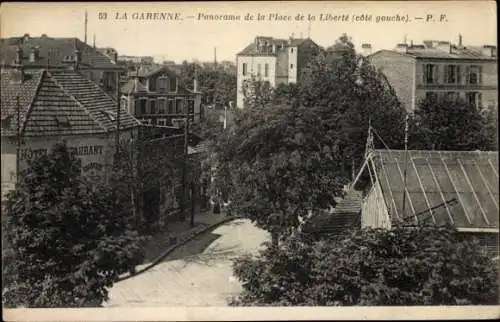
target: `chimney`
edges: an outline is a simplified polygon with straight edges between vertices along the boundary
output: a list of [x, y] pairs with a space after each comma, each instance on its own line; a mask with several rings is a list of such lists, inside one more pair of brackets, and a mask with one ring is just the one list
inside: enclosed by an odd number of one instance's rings
[[463, 44], [462, 40], [462, 36], [460, 33], [458, 36], [458, 47], [461, 48], [462, 48]]
[[365, 44], [367, 43], [363, 44], [362, 44], [361, 48], [362, 46], [363, 55], [366, 56], [370, 55], [372, 52], [372, 48], [371, 44]]
[[39, 48], [37, 47], [32, 47], [30, 52], [29, 61], [32, 63], [36, 62], [39, 58]]
[[405, 54], [407, 53], [408, 45], [406, 44], [398, 44], [395, 49], [396, 52], [405, 53]]
[[443, 41], [439, 41], [436, 47], [439, 50], [443, 51], [447, 53], [451, 53], [451, 46], [450, 42]]
[[483, 55], [487, 57], [496, 57], [497, 55], [497, 48], [496, 46], [488, 45], [484, 45], [481, 49], [482, 56]]
[[272, 45], [272, 53], [275, 54], [276, 52], [276, 45], [274, 42]]
[[74, 42], [74, 70], [77, 70], [81, 61], [81, 53], [77, 46], [77, 40], [75, 37]]
[[198, 92], [198, 82], [195, 76], [193, 83], [194, 92], [196, 92], [194, 93]]
[[10, 82], [13, 84], [22, 84], [24, 81], [25, 76], [23, 67], [22, 62], [22, 58], [23, 54], [22, 50], [19, 46], [16, 50], [16, 58], [14, 62], [14, 67], [12, 71], [11, 76]]

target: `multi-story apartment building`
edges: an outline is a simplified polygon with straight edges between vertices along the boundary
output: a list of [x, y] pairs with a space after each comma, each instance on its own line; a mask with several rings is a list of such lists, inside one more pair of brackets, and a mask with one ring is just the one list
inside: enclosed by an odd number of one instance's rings
[[[497, 107], [498, 86], [497, 81], [497, 46], [485, 45], [481, 47], [463, 46], [461, 35], [457, 45], [444, 41], [424, 41], [422, 45], [400, 44], [393, 50], [380, 50], [368, 56], [368, 58], [376, 68], [380, 69], [408, 111], [413, 111], [421, 99], [431, 96], [440, 97], [459, 97], [466, 100], [479, 108], [492, 107]], [[370, 48], [366, 44], [363, 49]]]
[[173, 70], [166, 66], [155, 66], [143, 65], [131, 74], [127, 82], [121, 89], [121, 103], [129, 112], [145, 124], [160, 126], [177, 126], [176, 120], [182, 120], [188, 114], [191, 122], [198, 122], [201, 117], [201, 92], [198, 91], [196, 80], [193, 85], [193, 89], [185, 88], [181, 87], [178, 83], [178, 74]]
[[108, 94], [114, 97], [116, 94], [116, 79], [117, 75], [123, 68], [116, 64], [116, 51], [114, 56], [114, 60], [93, 46], [81, 41], [77, 38], [52, 38], [44, 34], [40, 37], [33, 37], [27, 34], [21, 37], [0, 38], [0, 58], [3, 68], [11, 68], [16, 67], [12, 64], [20, 54], [22, 66], [24, 70], [38, 70], [42, 69], [61, 70], [72, 68], [76, 63], [78, 66], [78, 72], [98, 85]]
[[270, 37], [257, 36], [255, 40], [239, 53], [237, 55], [237, 107], [243, 108], [243, 104], [244, 96], [242, 92], [243, 85], [246, 80], [256, 77], [269, 82], [272, 87], [282, 84], [297, 83], [300, 79], [301, 72], [313, 55], [317, 53], [320, 48], [315, 42], [308, 38], [304, 39], [278, 39]]

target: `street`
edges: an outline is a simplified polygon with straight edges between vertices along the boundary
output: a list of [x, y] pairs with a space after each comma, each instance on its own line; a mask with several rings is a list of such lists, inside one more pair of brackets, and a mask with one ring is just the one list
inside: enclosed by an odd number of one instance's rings
[[109, 290], [109, 299], [104, 307], [157, 306], [227, 306], [227, 298], [237, 294], [242, 290], [240, 284], [232, 275], [231, 259], [248, 252], [256, 253], [263, 242], [269, 238], [268, 233], [256, 227], [248, 220], [238, 219], [222, 225], [214, 230], [203, 234], [174, 251], [165, 260], [149, 270], [136, 276], [117, 283]]

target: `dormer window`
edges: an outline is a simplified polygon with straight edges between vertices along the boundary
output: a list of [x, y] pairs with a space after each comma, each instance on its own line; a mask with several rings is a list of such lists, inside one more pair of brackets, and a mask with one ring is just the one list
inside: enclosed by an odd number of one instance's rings
[[114, 112], [106, 111], [102, 111], [110, 121], [115, 121], [116, 119], [116, 113]]
[[2, 116], [1, 121], [1, 128], [6, 129], [10, 127], [10, 124], [12, 117], [11, 115], [7, 116]]
[[63, 62], [73, 62], [74, 60], [74, 56], [66, 56], [63, 58]]
[[158, 87], [157, 85], [158, 91], [165, 92], [169, 88], [168, 83], [168, 78], [164, 76], [160, 76], [157, 80]]

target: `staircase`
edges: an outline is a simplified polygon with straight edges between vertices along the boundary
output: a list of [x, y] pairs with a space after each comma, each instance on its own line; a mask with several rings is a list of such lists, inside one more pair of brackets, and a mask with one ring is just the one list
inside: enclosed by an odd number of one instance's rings
[[313, 234], [317, 236], [334, 235], [338, 236], [353, 228], [360, 227], [362, 196], [361, 191], [351, 190], [336, 206], [330, 214], [326, 212], [313, 219], [304, 229], [304, 232]]

